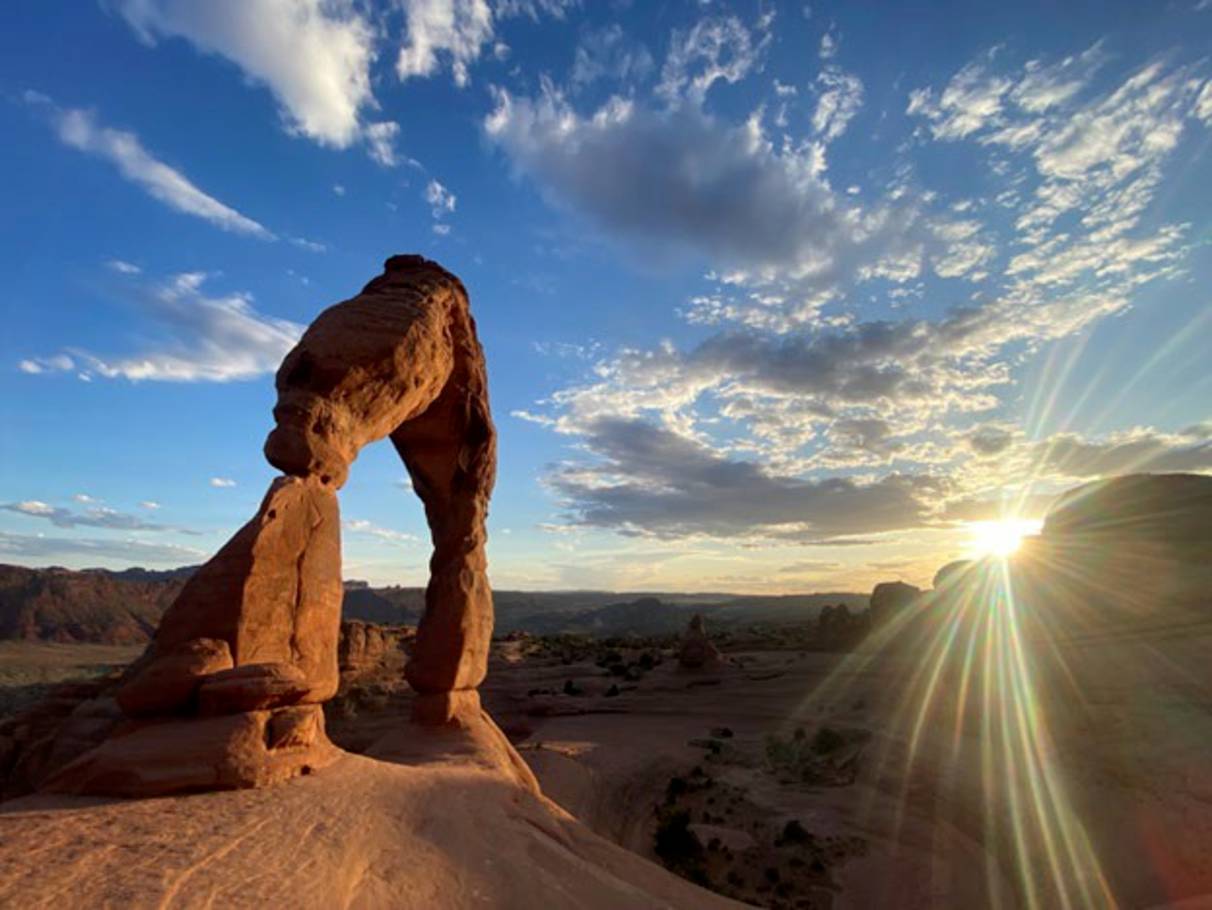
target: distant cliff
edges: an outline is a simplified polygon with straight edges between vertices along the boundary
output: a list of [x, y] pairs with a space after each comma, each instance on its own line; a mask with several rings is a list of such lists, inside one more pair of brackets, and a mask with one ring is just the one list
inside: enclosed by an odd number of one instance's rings
[[75, 571], [59, 568], [34, 569], [0, 564], [0, 638], [114, 644], [135, 644], [147, 641], [163, 613], [194, 569], [188, 568], [160, 572], [137, 569], [115, 572], [100, 570]]

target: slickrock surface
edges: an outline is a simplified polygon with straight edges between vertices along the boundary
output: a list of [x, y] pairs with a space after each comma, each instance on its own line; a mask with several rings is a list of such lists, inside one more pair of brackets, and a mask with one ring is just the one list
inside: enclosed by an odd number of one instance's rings
[[706, 910], [743, 906], [698, 888], [591, 832], [561, 809], [484, 764], [451, 758], [410, 766], [346, 754], [327, 769], [268, 790], [243, 790], [139, 801], [112, 801], [43, 795], [6, 803], [0, 813], [0, 906], [41, 907], [89, 906], [154, 907], [389, 907], [422, 910], [453, 908], [692, 908]]

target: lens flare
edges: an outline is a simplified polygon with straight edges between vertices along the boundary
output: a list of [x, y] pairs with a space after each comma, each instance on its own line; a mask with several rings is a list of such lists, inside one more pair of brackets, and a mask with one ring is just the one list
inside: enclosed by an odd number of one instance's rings
[[1015, 519], [1003, 519], [994, 521], [970, 522], [967, 527], [969, 538], [969, 551], [976, 556], [990, 556], [1007, 557], [1016, 552], [1022, 544], [1023, 539], [1039, 532], [1041, 524], [1038, 520]]

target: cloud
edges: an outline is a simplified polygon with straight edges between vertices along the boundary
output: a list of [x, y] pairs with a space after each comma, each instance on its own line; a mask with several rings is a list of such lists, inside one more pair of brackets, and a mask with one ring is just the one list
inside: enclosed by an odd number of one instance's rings
[[435, 220], [455, 211], [457, 200], [456, 196], [435, 179], [430, 179], [427, 184], [424, 193], [424, 199], [431, 207], [432, 214]]
[[108, 268], [120, 274], [131, 275], [141, 274], [142, 269], [138, 266], [120, 259], [111, 259], [106, 264]]
[[136, 539], [118, 540], [91, 538], [46, 537], [39, 535], [22, 535], [0, 531], [0, 553], [16, 557], [45, 560], [49, 558], [72, 557], [123, 560], [134, 564], [145, 563], [178, 565], [196, 563], [208, 555], [205, 551], [172, 544], [150, 542]]
[[821, 60], [827, 61], [832, 59], [837, 55], [840, 39], [832, 29], [821, 36], [818, 53]]
[[826, 142], [831, 142], [842, 134], [861, 106], [864, 90], [862, 81], [855, 75], [844, 72], [836, 67], [827, 67], [818, 75], [817, 82], [822, 87], [812, 119], [813, 130]]
[[228, 206], [201, 190], [179, 171], [159, 160], [145, 150], [135, 134], [99, 125], [92, 111], [57, 108], [43, 96], [27, 91], [26, 100], [49, 110], [60, 140], [69, 146], [104, 159], [115, 165], [124, 178], [142, 188], [151, 196], [174, 210], [203, 219], [226, 231], [269, 240], [275, 239], [274, 235], [261, 224]]
[[327, 252], [327, 245], [301, 237], [289, 237], [289, 242], [293, 245], [310, 252], [319, 253]]
[[[170, 530], [169, 526], [146, 521], [138, 516], [98, 506], [80, 512], [61, 507], [56, 507], [38, 500], [27, 500], [0, 504], [0, 509], [27, 516], [46, 520], [57, 527], [68, 529], [80, 526], [121, 530]], [[79, 501], [95, 502], [88, 499]]]
[[161, 503], [153, 500], [144, 500], [139, 502], [140, 507], [149, 510], [157, 510], [162, 507]]
[[517, 172], [533, 178], [551, 201], [568, 207], [651, 255], [653, 247], [698, 252], [724, 269], [783, 274], [827, 282], [854, 259], [884, 254], [914, 241], [906, 215], [891, 210], [866, 213], [832, 191], [823, 176], [822, 148], [812, 143], [776, 149], [765, 136], [757, 119], [732, 127], [690, 106], [658, 112], [617, 96], [588, 116], [579, 115], [549, 81], [538, 98], [515, 97], [503, 89], [495, 89], [496, 107], [484, 122], [487, 135], [507, 153]]
[[184, 38], [202, 53], [219, 55], [235, 63], [252, 83], [266, 86], [276, 98], [287, 130], [326, 145], [344, 149], [364, 135], [373, 141], [363, 118], [366, 111], [375, 108], [369, 69], [374, 57], [375, 30], [354, 4], [343, 0], [211, 0], [201, 3], [190, 0], [117, 0], [116, 8], [143, 41], [153, 45], [158, 38]]
[[684, 99], [696, 106], [701, 105], [711, 87], [719, 80], [736, 84], [758, 65], [767, 42], [766, 38], [755, 44], [748, 31], [736, 17], [710, 17], [699, 21], [687, 31], [674, 31], [656, 92], [670, 104], [678, 104]]
[[344, 530], [351, 533], [369, 536], [394, 545], [413, 545], [421, 543], [420, 538], [416, 535], [380, 526], [363, 519], [351, 519], [341, 522]]
[[[661, 110], [632, 94], [583, 113], [549, 80], [532, 99], [499, 89], [485, 132], [550, 201], [570, 209], [652, 258], [675, 246], [706, 258], [711, 289], [694, 295], [680, 312], [690, 323], [717, 327], [694, 342], [599, 353], [581, 379], [514, 415], [566, 436], [576, 454], [543, 475], [566, 514], [559, 525], [667, 537], [703, 535], [799, 544], [877, 540], [873, 535], [916, 527], [945, 527], [962, 515], [987, 516], [1008, 488], [1024, 503], [1076, 480], [1134, 470], [1209, 470], [1207, 437], [1139, 428], [1092, 440], [1075, 432], [1033, 442], [1010, 420], [1018, 377], [1046, 345], [1131, 309], [1143, 284], [1183, 276], [1187, 225], [1155, 223], [1139, 229], [1183, 130], [1200, 121], [1206, 80], [1191, 68], [1150, 65], [1095, 91], [1093, 76], [1104, 61], [1099, 47], [1068, 57], [1013, 66], [993, 52], [964, 67], [940, 89], [920, 89], [910, 103], [909, 119], [923, 118], [913, 141], [896, 150], [891, 181], [870, 180], [862, 205], [833, 191], [826, 171], [827, 140], [842, 134], [863, 90], [828, 66], [816, 85], [818, 105], [810, 139], [769, 141], [759, 112], [733, 125], [692, 103], [721, 77], [701, 61], [670, 82], [680, 95]], [[918, 186], [909, 155], [935, 153], [933, 142], [962, 143], [985, 173], [981, 189], [960, 201]], [[853, 527], [837, 516], [840, 502], [852, 507]]]
[[367, 124], [364, 131], [370, 156], [375, 162], [385, 167], [395, 167], [400, 161], [395, 146], [400, 130], [399, 123], [388, 121]]
[[480, 55], [482, 47], [493, 38], [493, 13], [486, 0], [408, 0], [404, 4], [406, 23], [406, 37], [398, 56], [396, 70], [401, 80], [419, 76], [430, 76], [440, 68], [439, 54], [447, 58], [456, 84], [464, 87], [470, 82], [469, 67]]
[[209, 482], [210, 486], [216, 488], [231, 488], [236, 486], [237, 484], [235, 480], [230, 478], [216, 476], [211, 478]]
[[620, 26], [616, 23], [603, 28], [591, 30], [584, 34], [577, 47], [569, 80], [572, 86], [580, 88], [602, 79], [608, 79], [623, 82], [645, 80], [656, 67], [652, 55], [644, 45], [630, 42]]
[[585, 428], [584, 444], [600, 460], [592, 465], [558, 467], [546, 477], [576, 524], [656, 537], [708, 536], [713, 537], [768, 536], [790, 541], [819, 541], [838, 536], [865, 534], [922, 526], [930, 512], [929, 502], [940, 492], [940, 482], [928, 476], [890, 475], [870, 484], [840, 477], [815, 481], [775, 474], [753, 462], [724, 458], [706, 445], [641, 420], [601, 418]]
[[[242, 291], [216, 297], [207, 296], [201, 288], [208, 275], [201, 272], [179, 274], [167, 282], [142, 288], [135, 300], [144, 316], [157, 328], [162, 346], [131, 356], [105, 356], [73, 347], [69, 353], [22, 362], [18, 367], [30, 373], [82, 369], [85, 375], [155, 381], [228, 381], [246, 379], [274, 371], [303, 332], [303, 325], [261, 314], [252, 306], [252, 295]], [[37, 369], [27, 369], [26, 364], [32, 364]]]
[[492, 6], [485, 0], [396, 0], [405, 12], [405, 33], [396, 64], [397, 74], [401, 80], [417, 77], [430, 77], [448, 65], [457, 86], [464, 87], [470, 83], [470, 68], [481, 56], [485, 47], [493, 43], [496, 20], [525, 15], [536, 22], [542, 14], [561, 19], [566, 10], [576, 4], [567, 0], [501, 0]]

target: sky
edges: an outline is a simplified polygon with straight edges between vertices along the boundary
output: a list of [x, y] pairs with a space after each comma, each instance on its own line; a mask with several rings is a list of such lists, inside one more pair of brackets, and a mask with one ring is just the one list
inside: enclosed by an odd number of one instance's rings
[[[778, 593], [865, 589], [884, 579], [926, 584], [940, 564], [972, 553], [984, 521], [1036, 521], [1058, 490], [1127, 471], [1212, 471], [1212, 2], [878, 4], [587, 0], [112, 0], [72, 3], [14, 0], [0, 14], [0, 276], [5, 331], [0, 336], [0, 560], [29, 565], [163, 568], [202, 562], [254, 513], [274, 473], [261, 454], [274, 400], [273, 372], [311, 318], [359, 290], [393, 253], [421, 252], [464, 279], [487, 355], [500, 473], [490, 515], [490, 572], [496, 587]], [[341, 495], [346, 578], [423, 585], [429, 551], [424, 516], [387, 442], [363, 450]]]

